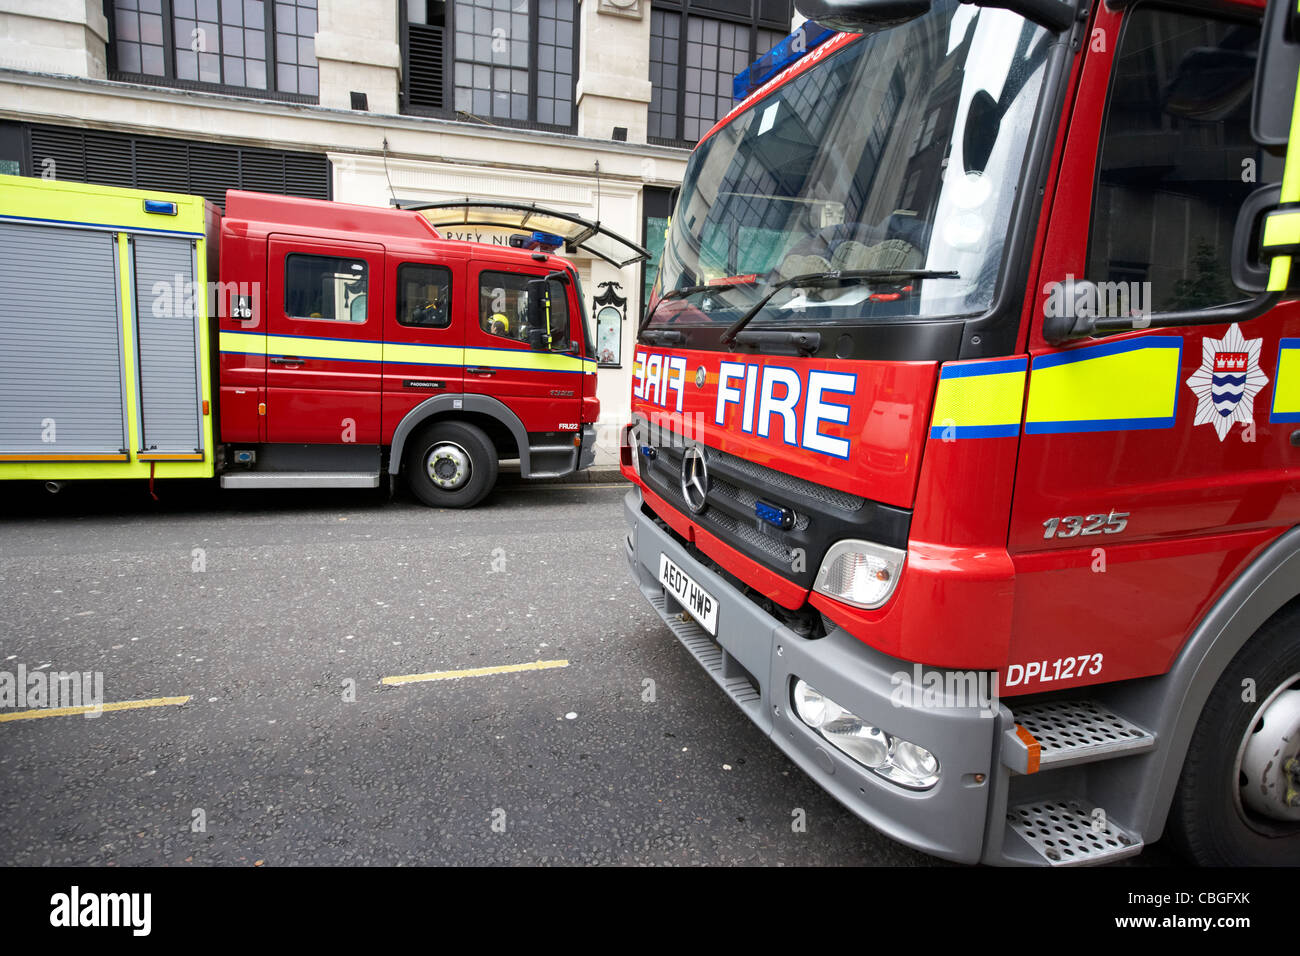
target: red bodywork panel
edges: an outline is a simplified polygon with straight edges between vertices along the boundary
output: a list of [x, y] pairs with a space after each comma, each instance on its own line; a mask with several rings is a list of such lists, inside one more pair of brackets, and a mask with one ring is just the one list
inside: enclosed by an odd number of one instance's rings
[[[743, 458], [790, 473], [815, 483], [907, 508], [913, 499], [934, 387], [937, 363], [876, 362], [745, 355], [707, 351], [670, 350], [638, 346], [634, 355], [632, 413]], [[759, 417], [764, 371], [769, 368], [782, 377], [797, 376], [799, 396], [789, 417], [770, 410], [765, 423]], [[718, 386], [724, 363], [733, 374], [738, 366], [746, 369], [745, 377], [729, 376], [727, 385], [739, 395], [725, 402], [719, 422]], [[825, 389], [819, 393], [827, 408], [822, 415], [808, 413], [810, 381], [815, 381]], [[814, 449], [825, 440], [847, 442], [847, 457]], [[784, 384], [773, 379], [773, 399], [785, 398]], [[826, 381], [812, 376], [818, 372], [847, 377]], [[832, 419], [841, 407], [848, 416], [843, 424]], [[702, 368], [704, 385], [696, 385]]]
[[[1216, 372], [1238, 371], [1242, 347], [1214, 344], [1228, 336], [1228, 326], [1156, 329], [1053, 347], [1041, 338], [1047, 284], [1084, 274], [1093, 192], [1057, 184], [1093, 183], [1120, 12], [1097, 4], [1092, 25], [1111, 41], [1077, 59], [1068, 82], [1038, 223], [1017, 349], [1025, 374], [1020, 423], [998, 432], [950, 440], [931, 432], [931, 412], [941, 372], [960, 372], [981, 363], [897, 363], [799, 359], [638, 347], [632, 410], [712, 447], [875, 501], [912, 509], [907, 562], [891, 599], [878, 611], [861, 610], [799, 587], [719, 541], [645, 487], [625, 460], [622, 474], [638, 484], [653, 511], [722, 566], [786, 608], [811, 605], [871, 646], [903, 660], [942, 667], [998, 670], [1004, 697], [1165, 673], [1204, 614], [1266, 544], [1300, 521], [1300, 450], [1289, 442], [1297, 417], [1271, 415], [1281, 348], [1300, 349], [1300, 302], [1290, 301], [1240, 326], [1268, 382], [1254, 399], [1253, 426], [1236, 425], [1222, 438], [1198, 410], [1198, 397], [1189, 381], [1204, 367]], [[777, 428], [764, 437], [743, 426], [741, 405], [728, 405], [721, 423], [717, 417], [718, 375], [724, 361], [791, 368], [806, 388], [813, 369], [855, 375], [853, 391], [833, 397], [848, 404], [847, 422], [823, 424], [821, 432], [850, 440], [850, 455], [840, 460], [785, 441]], [[1060, 391], [1060, 368], [1135, 351], [1151, 357], [1174, 401], [1166, 419], [1056, 421], [1029, 402], [1034, 383]], [[811, 64], [809, 56], [751, 95], [720, 126]], [[672, 370], [674, 385], [647, 387], [646, 361]], [[1048, 529], [1072, 529], [1075, 514], [1083, 518], [1078, 536], [1047, 537]], [[1100, 520], [1126, 514], [1126, 523], [1107, 534]], [[840, 34], [824, 46], [827, 53], [853, 41]], [[1104, 387], [1133, 388], [1135, 383], [1103, 378]], [[701, 366], [705, 385], [694, 385]]]
[[[438, 394], [480, 393], [500, 400], [518, 416], [528, 432], [574, 431], [599, 417], [594, 374], [543, 367], [526, 343], [489, 333], [479, 325], [479, 273], [498, 271], [537, 277], [573, 267], [567, 260], [507, 247], [442, 239], [419, 212], [230, 191], [220, 232], [220, 380], [222, 441], [236, 443], [390, 444], [400, 421], [417, 405]], [[286, 260], [293, 254], [332, 256], [366, 273], [366, 299], [350, 322], [286, 314]], [[448, 327], [403, 325], [398, 319], [400, 269], [407, 264], [438, 266], [451, 274]], [[584, 343], [579, 303], [570, 285], [571, 340]], [[248, 295], [254, 314], [250, 321], [231, 314], [229, 295]]]

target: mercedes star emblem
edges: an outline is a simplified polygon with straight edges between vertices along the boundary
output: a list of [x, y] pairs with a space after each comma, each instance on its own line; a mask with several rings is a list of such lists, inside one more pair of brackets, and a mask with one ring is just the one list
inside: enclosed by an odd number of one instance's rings
[[681, 467], [681, 490], [686, 503], [692, 513], [699, 514], [706, 507], [709, 484], [706, 456], [703, 446], [694, 446], [685, 450]]

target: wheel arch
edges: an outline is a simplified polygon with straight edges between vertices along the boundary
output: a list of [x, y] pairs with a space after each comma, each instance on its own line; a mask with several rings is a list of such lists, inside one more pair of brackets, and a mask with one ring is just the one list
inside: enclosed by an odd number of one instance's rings
[[389, 473], [396, 475], [403, 469], [406, 443], [419, 428], [431, 422], [441, 420], [456, 420], [478, 425], [488, 433], [502, 458], [519, 457], [522, 474], [530, 473], [529, 446], [527, 433], [519, 417], [505, 404], [489, 396], [470, 394], [445, 394], [429, 398], [413, 408], [403, 417], [394, 431], [389, 456]]
[[1163, 832], [1194, 732], [1209, 696], [1231, 662], [1261, 627], [1300, 596], [1300, 526], [1281, 534], [1241, 572], [1200, 621], [1166, 674], [1117, 685], [1107, 698], [1119, 711], [1153, 732], [1159, 744], [1150, 753], [1135, 757], [1124, 771], [1103, 775], [1097, 795], [1099, 805], [1127, 805], [1127, 818], [1148, 844], [1158, 839]]

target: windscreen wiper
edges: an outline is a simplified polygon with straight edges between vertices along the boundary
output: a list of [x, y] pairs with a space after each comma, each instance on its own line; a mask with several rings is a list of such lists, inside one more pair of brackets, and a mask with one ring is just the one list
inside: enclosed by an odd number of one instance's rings
[[638, 336], [648, 327], [653, 316], [663, 302], [671, 300], [682, 299], [707, 291], [719, 291], [744, 285], [753, 284], [753, 279], [746, 279], [742, 281], [717, 282], [709, 284], [691, 286], [673, 290], [661, 296], [647, 313], [637, 330]]
[[727, 344], [757, 315], [780, 290], [794, 286], [815, 286], [828, 285], [843, 281], [876, 281], [894, 279], [960, 278], [956, 271], [917, 270], [913, 269], [889, 270], [868, 270], [845, 270], [802, 274], [777, 283], [753, 306], [722, 333], [719, 343]]

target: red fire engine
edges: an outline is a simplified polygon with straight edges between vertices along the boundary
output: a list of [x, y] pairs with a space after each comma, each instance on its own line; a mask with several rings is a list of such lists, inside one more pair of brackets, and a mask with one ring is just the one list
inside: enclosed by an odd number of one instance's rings
[[637, 349], [630, 425], [622, 452], [630, 566], [641, 591], [700, 664], [790, 759], [856, 814], [899, 841], [954, 861], [1053, 865], [1102, 862], [1133, 854], [1164, 835], [1203, 864], [1300, 863], [1300, 308], [1291, 256], [1300, 252], [1300, 149], [1285, 153], [1300, 57], [1295, 3], [1185, 2], [1091, 4], [1083, 0], [807, 0], [799, 10], [840, 32], [757, 89], [699, 143], [688, 166]]
[[[44, 479], [55, 490], [64, 479], [206, 477], [219, 474], [224, 488], [376, 487], [384, 473], [403, 476], [419, 500], [440, 507], [472, 507], [493, 488], [500, 459], [518, 459], [523, 477], [558, 476], [592, 464], [598, 411], [594, 348], [578, 272], [552, 249], [563, 242], [623, 266], [646, 252], [579, 218], [534, 207], [491, 208], [465, 201], [404, 209], [385, 209], [230, 191], [224, 214], [199, 197], [0, 176], [0, 478]], [[520, 225], [530, 223], [518, 247], [442, 239], [433, 223]]]

